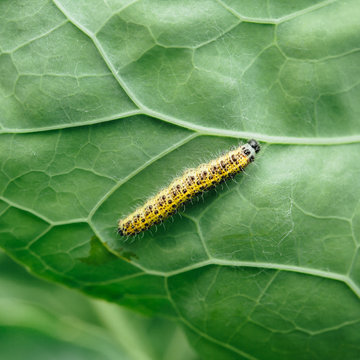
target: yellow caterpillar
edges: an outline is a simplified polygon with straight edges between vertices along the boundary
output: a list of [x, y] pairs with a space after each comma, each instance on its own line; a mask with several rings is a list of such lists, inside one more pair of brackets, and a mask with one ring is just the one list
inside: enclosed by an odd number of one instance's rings
[[180, 205], [202, 192], [208, 190], [221, 182], [233, 177], [247, 166], [251, 162], [255, 160], [255, 154], [260, 151], [260, 146], [257, 141], [252, 139], [246, 143], [207, 163], [203, 163], [196, 168], [186, 170], [182, 176], [177, 178], [170, 183], [170, 185], [151, 198], [141, 207], [136, 210], [125, 218], [120, 220], [118, 224], [118, 231], [120, 235], [125, 236], [135, 235], [150, 228], [152, 226], [161, 222], [168, 217], [176, 212]]

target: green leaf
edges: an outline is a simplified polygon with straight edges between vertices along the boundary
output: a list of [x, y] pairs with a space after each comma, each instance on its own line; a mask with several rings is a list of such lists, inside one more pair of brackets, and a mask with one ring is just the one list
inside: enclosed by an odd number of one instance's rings
[[[160, 315], [181, 321], [194, 347], [203, 357], [217, 359], [357, 359], [360, 354], [360, 192], [358, 181], [360, 174], [360, 54], [359, 50], [360, 8], [358, 0], [338, 1], [188, 0], [184, 1], [116, 0], [100, 1], [38, 0], [30, 2], [3, 0], [0, 7], [0, 246], [35, 274], [150, 315]], [[250, 136], [262, 142], [262, 149], [254, 164], [234, 183], [204, 195], [203, 200], [188, 205], [185, 212], [133, 241], [125, 241], [116, 234], [116, 222], [186, 169], [198, 165]]]
[[97, 300], [93, 300], [77, 292], [39, 280], [26, 273], [23, 269], [8, 258], [4, 253], [0, 252], [0, 341], [2, 357], [10, 360], [29, 359], [67, 359], [71, 358], [82, 359], [131, 360], [170, 359], [195, 359], [195, 355], [187, 343], [183, 333], [175, 323], [159, 318], [149, 319], [112, 304]]

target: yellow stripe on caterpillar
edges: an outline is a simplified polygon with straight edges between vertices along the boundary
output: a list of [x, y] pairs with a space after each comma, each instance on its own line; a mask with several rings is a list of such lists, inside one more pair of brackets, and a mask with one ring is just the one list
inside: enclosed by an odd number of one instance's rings
[[125, 236], [135, 235], [150, 228], [152, 226], [161, 222], [176, 212], [180, 205], [202, 192], [208, 190], [221, 182], [234, 176], [241, 171], [251, 162], [255, 159], [255, 154], [260, 151], [260, 146], [256, 140], [251, 139], [246, 143], [207, 163], [203, 163], [196, 168], [186, 170], [182, 176], [177, 178], [170, 183], [170, 185], [151, 198], [141, 207], [137, 209], [125, 218], [120, 220], [118, 224], [118, 231], [120, 235]]

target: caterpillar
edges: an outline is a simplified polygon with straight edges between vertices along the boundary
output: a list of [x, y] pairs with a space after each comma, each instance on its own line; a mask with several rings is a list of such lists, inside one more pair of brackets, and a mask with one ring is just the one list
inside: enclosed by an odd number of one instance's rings
[[217, 158], [207, 163], [203, 163], [196, 168], [186, 170], [183, 175], [173, 180], [169, 185], [147, 201], [144, 205], [140, 207], [123, 219], [119, 220], [118, 225], [118, 233], [122, 236], [132, 236], [140, 233], [161, 222], [175, 213], [180, 206], [198, 194], [207, 190], [228, 179], [233, 177], [240, 172], [251, 162], [255, 160], [255, 154], [260, 151], [260, 145], [256, 140], [252, 139], [245, 144], [242, 144]]

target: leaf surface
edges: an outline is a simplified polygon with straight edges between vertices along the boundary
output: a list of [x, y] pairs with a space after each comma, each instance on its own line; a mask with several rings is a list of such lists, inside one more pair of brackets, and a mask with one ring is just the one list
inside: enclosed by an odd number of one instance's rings
[[[37, 275], [148, 314], [161, 315], [181, 320], [194, 346], [203, 357], [218, 359], [358, 359], [360, 352], [360, 256], [359, 252], [360, 234], [360, 104], [359, 1], [247, 1], [219, 0], [184, 1], [114, 0], [100, 1], [38, 0], [27, 3], [6, 0], [0, 3], [0, 158], [0, 247]], [[250, 136], [262, 142], [262, 150], [255, 162], [234, 182], [207, 194], [162, 226], [133, 241], [125, 241], [116, 234], [116, 222], [185, 170], [213, 157]]]

